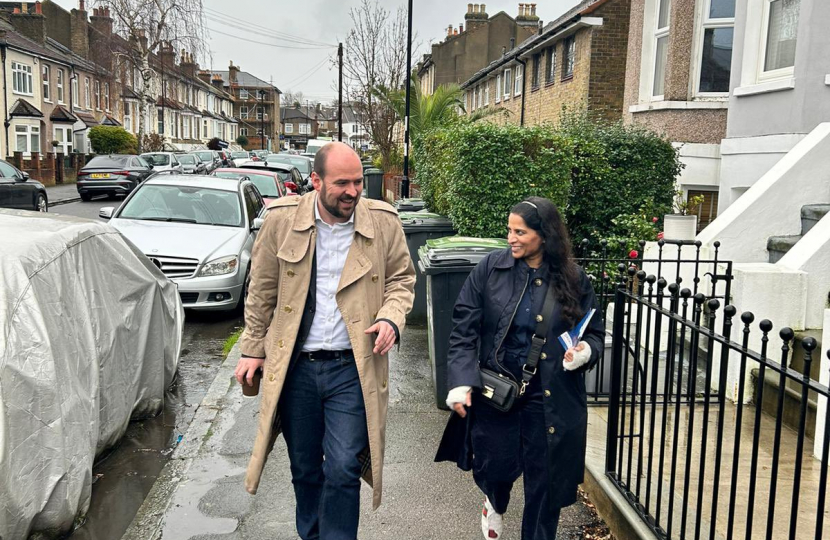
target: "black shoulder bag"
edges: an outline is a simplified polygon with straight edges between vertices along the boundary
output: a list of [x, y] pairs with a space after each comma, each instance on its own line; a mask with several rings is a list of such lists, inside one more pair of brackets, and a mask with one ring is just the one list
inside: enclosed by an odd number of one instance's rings
[[543, 306], [541, 312], [537, 317], [537, 324], [531, 340], [531, 345], [526, 362], [522, 369], [522, 380], [520, 384], [509, 377], [490, 369], [480, 368], [480, 373], [482, 384], [481, 394], [491, 406], [503, 412], [508, 412], [513, 406], [517, 397], [523, 396], [531, 380], [536, 374], [538, 370], [538, 364], [547, 336], [555, 305], [555, 301], [553, 288], [548, 286]]

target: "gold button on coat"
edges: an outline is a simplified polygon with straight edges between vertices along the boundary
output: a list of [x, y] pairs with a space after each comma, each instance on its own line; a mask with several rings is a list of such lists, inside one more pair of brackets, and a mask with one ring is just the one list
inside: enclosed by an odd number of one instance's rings
[[287, 313], [291, 313], [292, 311], [292, 310], [291, 306], [286, 306], [285, 305], [284, 310]]
[[545, 360], [547, 357], [546, 353], [542, 352], [540, 355], [540, 359]]
[[275, 376], [273, 373], [269, 375], [269, 381], [273, 382], [275, 380]]
[[537, 286], [537, 287], [542, 285], [542, 280], [539, 278], [538, 278], [534, 280], [534, 285]]
[[284, 348], [284, 340], [280, 339], [282, 340], [277, 341], [279, 342], [277, 343], [279, 348]]
[[371, 247], [373, 245], [373, 241], [371, 239], [367, 239], [365, 242], [365, 244], [367, 247]]
[[545, 397], [549, 397], [551, 396], [551, 392], [549, 390], [545, 390], [544, 393]]
[[554, 434], [555, 432], [555, 428], [551, 426], [551, 427], [548, 428], [548, 432], [551, 434]]
[[379, 278], [379, 276], [375, 274], [376, 275], [373, 275], [371, 279], [373, 283], [374, 282], [377, 282]]
[[286, 274], [287, 274], [288, 277], [293, 277], [295, 276], [295, 272], [292, 270], [288, 270]]
[[537, 315], [536, 317], [536, 321], [538, 322], [542, 322], [543, 320], [543, 316], [541, 315]]
[[384, 390], [387, 386], [387, 382], [385, 379], [382, 383], [382, 387]]

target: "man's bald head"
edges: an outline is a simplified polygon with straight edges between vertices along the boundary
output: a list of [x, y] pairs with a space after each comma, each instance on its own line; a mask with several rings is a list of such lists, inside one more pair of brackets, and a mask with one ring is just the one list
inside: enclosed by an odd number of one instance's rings
[[355, 151], [345, 143], [339, 142], [332, 142], [325, 145], [316, 153], [313, 165], [313, 170], [321, 179], [325, 179], [327, 166], [330, 160], [336, 161], [338, 165], [346, 168], [350, 168], [356, 166], [362, 170], [362, 165], [359, 157]]

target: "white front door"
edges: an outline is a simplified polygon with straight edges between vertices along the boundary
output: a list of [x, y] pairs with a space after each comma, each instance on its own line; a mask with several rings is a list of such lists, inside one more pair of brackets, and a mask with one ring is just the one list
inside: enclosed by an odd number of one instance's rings
[[71, 154], [73, 146], [72, 135], [72, 128], [68, 126], [54, 126], [54, 139], [59, 143], [55, 150], [66, 155]]

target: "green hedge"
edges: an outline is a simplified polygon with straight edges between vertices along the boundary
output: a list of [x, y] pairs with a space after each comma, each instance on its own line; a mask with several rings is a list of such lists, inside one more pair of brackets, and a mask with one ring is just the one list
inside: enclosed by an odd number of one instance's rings
[[669, 141], [641, 128], [593, 122], [582, 116], [569, 116], [556, 127], [548, 125], [522, 128], [511, 125], [499, 126], [489, 123], [464, 124], [427, 133], [413, 149], [419, 164], [417, 180], [428, 209], [450, 217], [460, 234], [487, 237], [503, 237], [509, 208], [524, 197], [533, 195], [549, 198], [562, 209], [574, 240], [628, 236], [627, 220], [618, 218], [646, 213], [661, 217], [671, 209], [675, 178], [681, 169], [676, 151]]
[[138, 146], [136, 137], [121, 127], [100, 125], [92, 127], [89, 131], [88, 137], [93, 151], [98, 154], [136, 153]]

